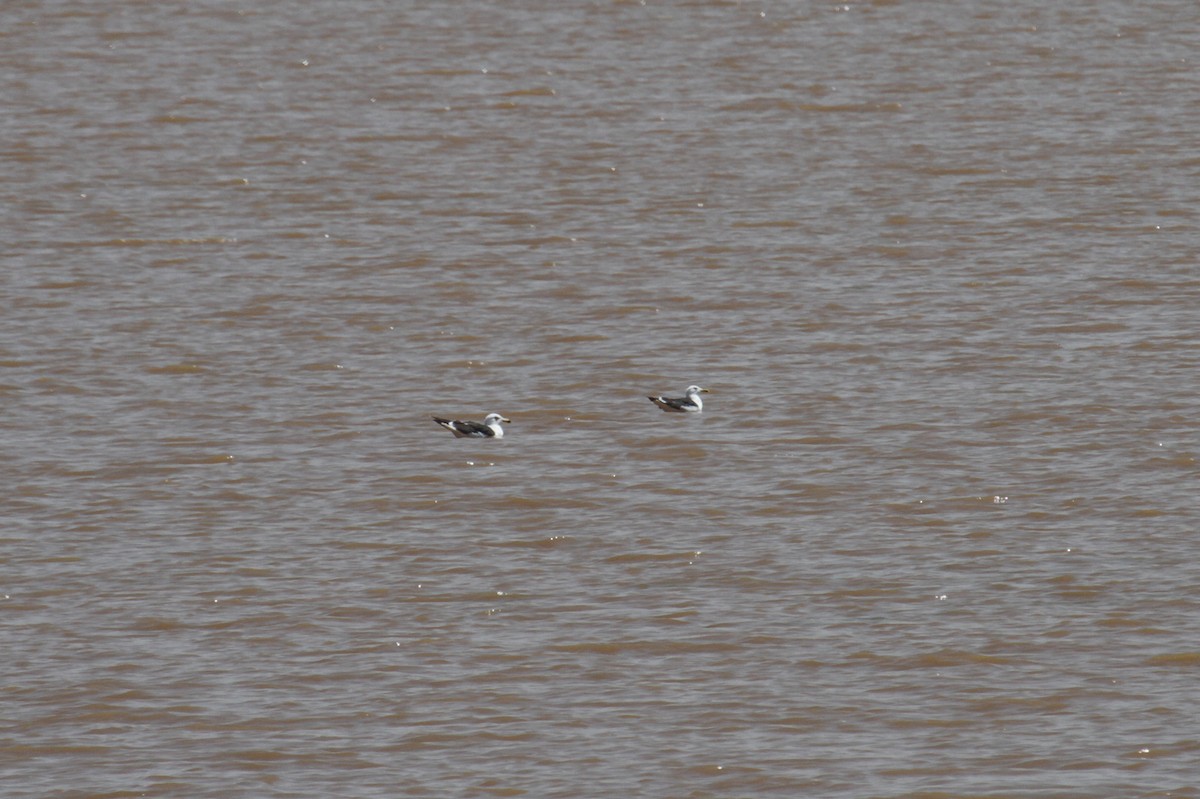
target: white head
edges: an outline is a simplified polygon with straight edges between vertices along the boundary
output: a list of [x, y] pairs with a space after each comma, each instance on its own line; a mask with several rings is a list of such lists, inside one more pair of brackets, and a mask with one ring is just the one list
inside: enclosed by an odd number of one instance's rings
[[693, 396], [699, 393], [710, 393], [709, 390], [695, 385], [691, 385], [686, 389], [685, 394], [688, 396]]
[[507, 423], [511, 423], [511, 420], [496, 413], [489, 413], [483, 420], [484, 424], [491, 426], [496, 425], [501, 422]]

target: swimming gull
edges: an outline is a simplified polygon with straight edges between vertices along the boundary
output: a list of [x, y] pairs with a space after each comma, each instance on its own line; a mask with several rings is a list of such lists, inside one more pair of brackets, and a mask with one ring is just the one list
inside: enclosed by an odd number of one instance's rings
[[681, 398], [673, 398], [662, 396], [649, 396], [648, 398], [664, 411], [668, 412], [693, 413], [698, 413], [702, 411], [703, 404], [699, 393], [709, 393], [709, 390], [692, 384], [685, 391], [685, 396]]
[[505, 435], [500, 423], [511, 423], [511, 420], [496, 413], [489, 413], [482, 422], [444, 419], [436, 416], [432, 417], [435, 422], [451, 432], [457, 437], [488, 438], [500, 438]]

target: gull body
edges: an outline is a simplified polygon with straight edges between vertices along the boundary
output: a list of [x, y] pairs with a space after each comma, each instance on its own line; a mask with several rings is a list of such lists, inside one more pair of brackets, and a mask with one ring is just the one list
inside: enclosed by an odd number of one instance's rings
[[674, 398], [663, 396], [649, 396], [648, 398], [665, 412], [690, 413], [701, 413], [703, 406], [699, 393], [709, 393], [709, 390], [692, 384], [686, 389], [682, 398]]
[[433, 420], [439, 425], [453, 433], [456, 437], [485, 438], [503, 438], [504, 432], [500, 422], [511, 424], [511, 420], [496, 413], [489, 413], [482, 422], [458, 420], [452, 420], [434, 416]]

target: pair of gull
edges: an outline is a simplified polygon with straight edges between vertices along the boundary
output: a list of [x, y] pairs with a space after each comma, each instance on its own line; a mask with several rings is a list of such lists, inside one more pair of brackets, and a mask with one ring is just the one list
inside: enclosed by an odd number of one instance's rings
[[[511, 420], [496, 413], [489, 413], [482, 422], [446, 419], [436, 416], [432, 417], [435, 422], [458, 437], [485, 438], [502, 438], [504, 433], [501, 423], [511, 423]], [[692, 384], [685, 391], [683, 397], [675, 398], [663, 396], [648, 396], [648, 399], [664, 411], [680, 413], [698, 413], [702, 411], [703, 404], [699, 393], [709, 393], [707, 389]]]

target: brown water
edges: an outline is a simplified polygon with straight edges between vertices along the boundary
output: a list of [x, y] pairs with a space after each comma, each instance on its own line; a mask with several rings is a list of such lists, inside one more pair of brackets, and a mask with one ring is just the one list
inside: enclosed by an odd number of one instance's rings
[[[26, 1], [0, 5], [4, 238], [0, 354], [2, 515], [0, 796], [7, 797], [1200, 797], [1200, 576], [1196, 556], [1200, 157], [1195, 2], [694, 2], [80, 2]], [[493, 410], [514, 419], [503, 441], [456, 440], [429, 415], [478, 418]], [[709, 386], [702, 416], [663, 415], [644, 396]]]

